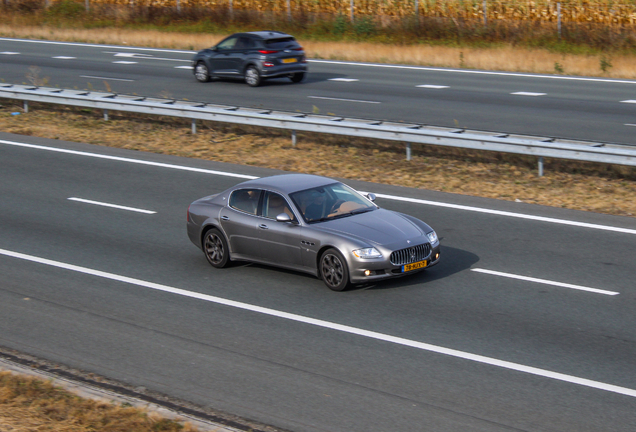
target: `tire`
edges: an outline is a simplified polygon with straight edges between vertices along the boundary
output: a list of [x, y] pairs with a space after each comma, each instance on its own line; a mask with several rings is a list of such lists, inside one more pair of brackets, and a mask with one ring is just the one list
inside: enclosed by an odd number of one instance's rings
[[293, 83], [297, 83], [301, 82], [304, 78], [305, 77], [305, 73], [303, 72], [298, 72], [300, 73], [295, 73], [290, 75], [290, 78]]
[[215, 228], [212, 228], [205, 233], [202, 244], [204, 253], [209, 263], [216, 268], [223, 268], [228, 266], [230, 262], [230, 257], [228, 244], [221, 232]]
[[245, 72], [245, 81], [249, 86], [253, 87], [257, 87], [261, 84], [262, 80], [260, 73], [256, 67], [252, 65], [249, 65]]
[[199, 61], [196, 65], [194, 71], [195, 78], [200, 82], [206, 82], [210, 81], [210, 75], [208, 67], [207, 67], [203, 61]]
[[336, 291], [343, 291], [347, 289], [350, 284], [348, 267], [344, 258], [340, 252], [335, 249], [331, 248], [324, 252], [321, 256], [319, 264], [319, 272], [322, 279], [329, 289]]

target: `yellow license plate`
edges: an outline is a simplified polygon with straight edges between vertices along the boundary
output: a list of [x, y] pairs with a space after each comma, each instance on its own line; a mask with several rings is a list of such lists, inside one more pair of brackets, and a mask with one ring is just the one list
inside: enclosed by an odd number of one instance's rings
[[283, 63], [293, 63], [297, 62], [297, 59], [295, 58], [287, 58], [282, 60]]
[[402, 271], [406, 272], [419, 269], [424, 268], [427, 266], [428, 262], [426, 260], [408, 264], [403, 266]]

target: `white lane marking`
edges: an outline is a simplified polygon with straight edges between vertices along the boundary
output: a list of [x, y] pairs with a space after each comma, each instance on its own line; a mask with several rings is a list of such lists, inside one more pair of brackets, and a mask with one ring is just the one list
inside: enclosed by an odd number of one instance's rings
[[415, 87], [421, 88], [438, 89], [450, 88], [448, 87], [450, 86], [436, 85], [419, 85]]
[[193, 54], [197, 51], [174, 50], [153, 48], [135, 47], [131, 47], [112, 45], [105, 45], [85, 43], [60, 42], [58, 41], [34, 40], [27, 39], [0, 38], [0, 41], [43, 44], [73, 46], [99, 48], [109, 48], [121, 50], [132, 50], [152, 52], [165, 52], [170, 53]]
[[115, 61], [112, 63], [117, 64], [136, 64], [139, 62], [131, 61]]
[[190, 70], [194, 68], [191, 66], [176, 66], [173, 68], [182, 69], [190, 69]]
[[636, 100], [624, 100], [619, 102], [624, 103], [632, 103], [632, 104], [636, 103]]
[[155, 57], [151, 54], [131, 53], [115, 53], [106, 51], [103, 53], [116, 54], [113, 56], [118, 57], [133, 58], [151, 60], [165, 61], [186, 62], [191, 62], [191, 60], [166, 58], [161, 58]]
[[97, 270], [2, 249], [0, 249], [0, 254], [15, 258], [112, 280], [191, 298], [285, 319], [377, 340], [462, 359], [560, 381], [628, 396], [636, 398], [636, 390], [628, 388], [552, 371], [471, 353], [443, 347], [340, 324], [281, 311], [177, 288]]
[[[151, 54], [131, 53], [114, 53], [115, 55], [113, 56], [118, 57], [152, 57], [152, 55]], [[112, 52], [104, 52], [106, 53], [113, 54]]]
[[550, 285], [584, 291], [607, 295], [616, 295], [620, 294], [619, 292], [603, 290], [599, 289], [576, 285], [564, 283], [542, 279], [523, 276], [507, 273], [483, 269], [475, 268], [470, 271], [504, 277], [526, 281]]
[[56, 59], [61, 59], [66, 60], [75, 59], [78, 57], [62, 56], [55, 56], [51, 58]]
[[354, 66], [413, 70], [429, 71], [485, 75], [520, 77], [577, 81], [615, 83], [628, 84], [636, 84], [636, 80], [627, 80], [609, 79], [582, 77], [567, 76], [559, 75], [547, 75], [524, 73], [517, 73], [501, 71], [487, 71], [479, 70], [457, 69], [437, 68], [433, 67], [415, 66], [396, 65], [388, 64], [362, 63], [326, 60], [318, 60], [312, 59], [308, 62], [331, 64]]
[[148, 161], [136, 159], [112, 156], [94, 153], [56, 148], [31, 144], [21, 143], [3, 140], [0, 140], [0, 143], [10, 145], [48, 151], [91, 157], [101, 159], [112, 160], [129, 163], [173, 169], [194, 172], [209, 174], [246, 179], [257, 179], [258, 177], [254, 176], [204, 169]]
[[636, 124], [625, 124], [625, 126], [636, 127]]
[[96, 79], [100, 79], [118, 81], [132, 82], [135, 80], [127, 79], [113, 78], [109, 77], [91, 76], [82, 75], [79, 77], [83, 78]]
[[329, 79], [329, 81], [344, 82], [354, 82], [359, 81], [358, 79], [346, 78], [331, 78], [333, 79]]
[[329, 100], [340, 101], [350, 102], [363, 103], [375, 104], [379, 104], [382, 102], [374, 101], [357, 100], [349, 99], [345, 99], [328, 97], [314, 96], [308, 96], [308, 98], [317, 99]]
[[636, 229], [632, 229], [574, 221], [517, 213], [469, 206], [432, 201], [375, 193], [376, 197], [393, 200], [428, 205], [455, 209], [490, 214], [539, 221], [551, 223], [575, 226], [585, 228], [596, 229], [636, 235]]
[[21, 53], [17, 52], [10, 52], [6, 51], [4, 52], [0, 52], [0, 55], [17, 55]]
[[147, 214], [156, 214], [156, 212], [147, 210], [130, 207], [112, 204], [101, 202], [83, 199], [82, 198], [70, 197], [68, 200], [80, 202], [95, 205], [107, 207], [136, 212]]
[[[388, 195], [377, 193], [376, 197], [392, 200], [463, 210], [525, 219], [580, 227], [585, 228], [602, 230], [636, 235], [636, 229], [631, 229], [566, 220], [490, 209], [453, 204], [433, 201]], [[110, 156], [101, 154], [50, 147], [16, 142], [4, 140], [0, 140], [0, 144], [2, 144], [48, 151], [98, 158], [158, 167], [230, 177], [249, 179], [255, 179], [260, 177], [233, 173], [182, 166], [121, 157]]]
[[542, 93], [524, 92], [513, 92], [515, 93], [511, 93], [511, 95], [531, 96], [542, 96], [546, 95], [546, 93]]

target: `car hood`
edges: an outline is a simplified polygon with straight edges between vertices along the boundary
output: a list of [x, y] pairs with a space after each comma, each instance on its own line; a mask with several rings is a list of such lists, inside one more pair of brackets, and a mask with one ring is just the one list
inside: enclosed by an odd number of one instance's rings
[[402, 215], [385, 209], [380, 209], [369, 212], [350, 216], [324, 222], [316, 225], [315, 227], [334, 234], [346, 235], [366, 242], [370, 242], [379, 245], [388, 245], [400, 243], [406, 240], [420, 238], [426, 234], [422, 229]]

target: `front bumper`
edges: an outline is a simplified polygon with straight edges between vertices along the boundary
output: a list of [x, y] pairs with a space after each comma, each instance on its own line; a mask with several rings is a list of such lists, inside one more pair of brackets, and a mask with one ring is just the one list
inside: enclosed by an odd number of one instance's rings
[[355, 284], [372, 282], [385, 279], [405, 276], [421, 272], [439, 263], [441, 256], [439, 243], [431, 251], [428, 257], [426, 257], [427, 266], [419, 269], [405, 272], [402, 271], [403, 266], [399, 265], [395, 265], [390, 262], [388, 258], [376, 260], [362, 260], [360, 259], [352, 260], [350, 266], [350, 281]]

